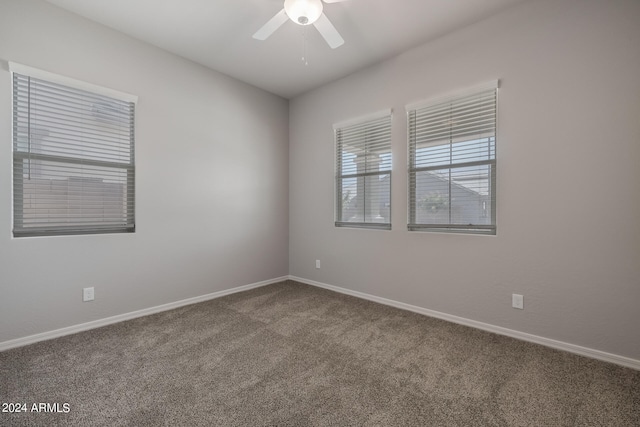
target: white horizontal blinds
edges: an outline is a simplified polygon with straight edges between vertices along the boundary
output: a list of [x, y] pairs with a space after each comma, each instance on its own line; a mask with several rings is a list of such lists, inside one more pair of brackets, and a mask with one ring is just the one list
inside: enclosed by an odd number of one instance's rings
[[14, 236], [97, 233], [106, 232], [126, 232], [134, 230], [134, 116], [135, 104], [129, 100], [123, 100], [13, 72], [13, 164], [14, 200]]
[[417, 108], [408, 108], [409, 132], [409, 229], [495, 234], [495, 173], [496, 161], [495, 152], [497, 87], [493, 86], [476, 92]]
[[336, 226], [360, 227], [390, 229], [391, 147], [391, 114], [387, 113], [380, 117], [353, 124], [335, 127], [336, 147]]

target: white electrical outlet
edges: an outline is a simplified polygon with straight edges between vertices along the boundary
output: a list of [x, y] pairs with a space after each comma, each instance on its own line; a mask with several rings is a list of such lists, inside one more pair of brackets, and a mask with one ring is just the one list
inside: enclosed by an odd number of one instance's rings
[[512, 307], [515, 308], [520, 309], [524, 309], [523, 295], [516, 294], [512, 294]]
[[92, 301], [93, 301], [95, 296], [94, 291], [94, 287], [90, 287], [86, 288], [83, 288], [83, 302]]
[[321, 267], [321, 265], [320, 260], [316, 260], [315, 263], [315, 265], [316, 269], [320, 269]]

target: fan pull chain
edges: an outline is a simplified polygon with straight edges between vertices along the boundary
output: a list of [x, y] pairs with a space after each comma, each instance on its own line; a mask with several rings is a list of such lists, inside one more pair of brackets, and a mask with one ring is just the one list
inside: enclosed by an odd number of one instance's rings
[[302, 62], [303, 60], [305, 66], [308, 66], [308, 61], [307, 42], [307, 30], [306, 26], [303, 26], [302, 31], [303, 29], [303, 51]]

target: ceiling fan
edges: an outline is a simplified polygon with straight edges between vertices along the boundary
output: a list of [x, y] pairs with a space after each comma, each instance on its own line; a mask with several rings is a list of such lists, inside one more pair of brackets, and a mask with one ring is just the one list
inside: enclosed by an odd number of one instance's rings
[[253, 38], [259, 40], [265, 40], [279, 28], [289, 19], [298, 24], [304, 26], [313, 24], [323, 37], [331, 48], [334, 49], [344, 44], [344, 40], [323, 12], [323, 1], [328, 4], [340, 2], [348, 0], [285, 0], [283, 9], [279, 12], [254, 34]]

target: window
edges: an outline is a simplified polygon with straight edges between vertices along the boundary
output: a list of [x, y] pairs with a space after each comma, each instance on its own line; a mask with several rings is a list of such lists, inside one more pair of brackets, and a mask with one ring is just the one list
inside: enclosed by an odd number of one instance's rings
[[409, 230], [496, 234], [496, 158], [495, 154], [496, 140], [496, 126], [497, 82], [492, 83], [453, 97], [441, 98], [435, 101], [417, 106], [408, 106], [409, 168]]
[[334, 125], [336, 148], [336, 226], [391, 229], [390, 219], [391, 167], [391, 111], [387, 110], [366, 118]]
[[51, 74], [46, 72], [11, 63], [13, 86], [13, 231], [14, 237], [100, 233], [133, 232], [135, 227], [134, 212], [135, 167], [134, 162], [134, 121], [135, 97]]

